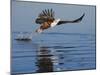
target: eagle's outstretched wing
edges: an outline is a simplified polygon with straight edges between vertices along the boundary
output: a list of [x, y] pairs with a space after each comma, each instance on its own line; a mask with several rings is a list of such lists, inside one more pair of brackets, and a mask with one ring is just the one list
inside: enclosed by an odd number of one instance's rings
[[35, 22], [38, 24], [41, 24], [48, 21], [54, 21], [54, 11], [51, 9], [46, 9], [42, 11], [38, 16], [38, 17]]
[[81, 17], [77, 18], [78, 19], [67, 21], [69, 20], [65, 21], [59, 21], [58, 25], [60, 25], [66, 23], [77, 23], [81, 21], [85, 15], [85, 12]]

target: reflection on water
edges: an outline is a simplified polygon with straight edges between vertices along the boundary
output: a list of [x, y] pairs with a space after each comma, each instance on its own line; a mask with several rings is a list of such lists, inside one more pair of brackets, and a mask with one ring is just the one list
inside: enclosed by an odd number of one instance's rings
[[52, 72], [53, 70], [53, 65], [52, 58], [50, 58], [54, 55], [50, 54], [50, 50], [48, 50], [48, 49], [44, 47], [40, 47], [39, 51], [38, 49], [37, 58], [37, 64], [38, 68], [37, 72]]
[[[14, 33], [12, 37], [13, 38], [12, 41], [12, 68], [12, 74], [16, 74], [31, 73], [51, 72], [58, 71], [65, 71], [78, 70], [91, 69], [95, 69], [96, 66], [95, 61], [95, 35], [91, 34], [79, 34], [61, 33], [51, 33], [45, 34], [45, 33], [39, 36], [34, 37], [32, 41], [18, 41], [14, 40], [14, 39], [18, 33]], [[62, 38], [63, 36], [63, 40]]]

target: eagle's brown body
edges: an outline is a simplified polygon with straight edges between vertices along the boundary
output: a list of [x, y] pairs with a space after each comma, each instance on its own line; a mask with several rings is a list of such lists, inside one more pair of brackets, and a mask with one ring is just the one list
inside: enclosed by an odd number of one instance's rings
[[41, 24], [40, 28], [44, 30], [44, 29], [48, 29], [53, 21], [54, 20], [47, 20], [49, 21], [42, 23], [44, 24]]

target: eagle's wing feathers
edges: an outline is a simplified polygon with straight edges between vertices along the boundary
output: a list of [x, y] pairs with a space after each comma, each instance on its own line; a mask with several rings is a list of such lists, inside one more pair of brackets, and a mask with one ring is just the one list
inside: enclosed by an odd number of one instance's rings
[[54, 13], [52, 9], [51, 10], [47, 9], [43, 10], [42, 11], [39, 15], [38, 17], [41, 18], [46, 18], [44, 17], [50, 18], [54, 18]]
[[51, 9], [44, 9], [46, 10], [41, 10], [43, 11], [39, 14], [37, 20], [36, 18], [36, 23], [39, 24], [41, 24], [48, 21], [49, 20], [54, 20], [54, 11]]
[[85, 12], [82, 16], [74, 20], [71, 20], [67, 21], [69, 20], [65, 21], [59, 21], [58, 25], [60, 25], [66, 23], [77, 23], [81, 21], [85, 15]]

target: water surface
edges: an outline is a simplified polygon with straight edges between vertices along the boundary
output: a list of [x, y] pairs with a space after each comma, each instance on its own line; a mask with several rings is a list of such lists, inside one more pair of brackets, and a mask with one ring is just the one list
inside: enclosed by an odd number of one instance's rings
[[[95, 60], [96, 60], [95, 53], [95, 36], [94, 34], [90, 34], [72, 33], [60, 33], [54, 32], [56, 33], [49, 33], [51, 32], [39, 34], [33, 37], [34, 38], [30, 41], [16, 41], [15, 39], [19, 32], [13, 32], [12, 41], [12, 73], [15, 74], [29, 73], [44, 72], [64, 71], [79, 70], [91, 69], [95, 69], [96, 65]], [[28, 34], [31, 32], [27, 32]]]

